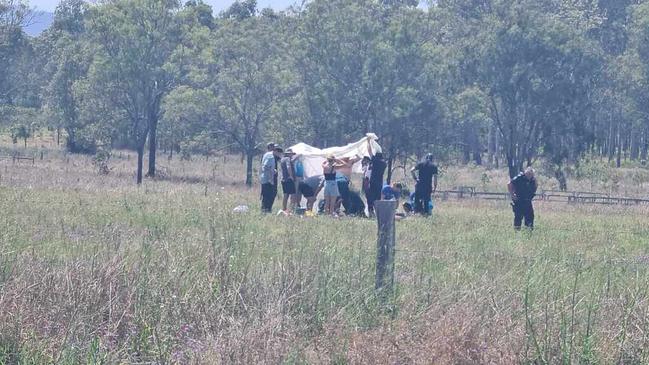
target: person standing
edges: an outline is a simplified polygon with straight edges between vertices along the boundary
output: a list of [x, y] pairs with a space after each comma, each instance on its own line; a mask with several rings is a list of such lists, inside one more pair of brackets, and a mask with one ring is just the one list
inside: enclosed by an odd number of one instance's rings
[[507, 185], [512, 201], [512, 207], [514, 215], [514, 228], [519, 231], [524, 218], [526, 228], [533, 229], [534, 221], [534, 211], [532, 201], [536, 194], [537, 188], [537, 183], [534, 170], [529, 166], [526, 170], [515, 177]]
[[282, 149], [276, 148], [274, 144], [269, 144], [268, 147], [269, 150], [263, 155], [260, 175], [261, 191], [261, 209], [263, 213], [268, 213], [272, 212], [272, 206], [277, 194], [277, 172], [276, 159], [280, 153], [277, 151]]
[[294, 197], [293, 205], [297, 208], [301, 207], [302, 195], [299, 188], [300, 184], [305, 178], [304, 167], [301, 156], [296, 154], [293, 158], [295, 170], [295, 180], [296, 192], [293, 197]]
[[374, 201], [381, 199], [381, 191], [383, 187], [383, 178], [387, 165], [383, 158], [382, 153], [378, 152], [374, 154], [371, 145], [371, 140], [368, 140], [368, 151], [371, 156], [369, 170], [370, 170], [370, 175], [368, 183], [368, 189], [367, 202], [368, 212], [370, 217], [374, 215]]
[[284, 212], [288, 213], [288, 203], [290, 198], [291, 204], [294, 208], [295, 203], [294, 194], [296, 194], [296, 176], [294, 163], [293, 156], [295, 155], [290, 148], [283, 153], [283, 157], [281, 158], [280, 163], [282, 173], [282, 177], [283, 203], [282, 208]]
[[336, 211], [339, 211], [341, 203], [344, 208], [346, 213], [351, 207], [350, 202], [350, 186], [351, 178], [353, 171], [353, 165], [357, 162], [361, 160], [361, 156], [355, 156], [354, 158], [344, 157], [339, 160], [344, 164], [336, 169], [336, 179], [340, 196], [336, 204]]
[[370, 157], [366, 156], [364, 156], [361, 162], [363, 178], [362, 177], [362, 181], [361, 186], [367, 202], [369, 199], [369, 182], [371, 174], [371, 161]]
[[324, 179], [325, 215], [326, 214], [334, 216], [335, 212], [336, 201], [340, 195], [336, 178], [336, 170], [344, 164], [338, 160], [331, 154], [322, 164]]
[[437, 183], [438, 167], [433, 162], [433, 155], [429, 153], [426, 156], [424, 160], [411, 169], [412, 178], [416, 181], [415, 190], [414, 213], [428, 216], [431, 214], [430, 209], [431, 195], [437, 190]]

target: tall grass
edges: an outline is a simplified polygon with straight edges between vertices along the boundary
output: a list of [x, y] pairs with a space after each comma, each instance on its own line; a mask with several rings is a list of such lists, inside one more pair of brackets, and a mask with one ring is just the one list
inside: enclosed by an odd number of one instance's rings
[[[0, 363], [16, 364], [69, 363], [624, 363], [647, 363], [648, 295], [647, 209], [636, 207], [598, 207], [537, 204], [538, 228], [533, 232], [515, 232], [510, 228], [511, 212], [505, 202], [439, 202], [432, 219], [407, 219], [397, 224], [396, 289], [387, 306], [377, 299], [373, 288], [377, 223], [370, 220], [264, 216], [258, 213], [257, 193], [220, 181], [240, 172], [219, 171], [216, 178], [211, 170], [187, 167], [189, 176], [199, 176], [198, 182], [181, 178], [150, 182], [138, 189], [122, 183], [120, 176], [94, 176], [80, 160], [72, 159], [78, 170], [68, 168], [65, 159], [30, 166], [9, 166], [14, 180], [1, 180], [0, 193]], [[252, 206], [247, 214], [231, 213], [239, 203]], [[171, 165], [171, 177], [180, 166]]]

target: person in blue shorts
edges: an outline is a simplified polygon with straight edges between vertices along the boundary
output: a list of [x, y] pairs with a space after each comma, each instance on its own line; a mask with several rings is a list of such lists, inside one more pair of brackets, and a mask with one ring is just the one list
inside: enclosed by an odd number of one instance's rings
[[336, 170], [344, 165], [341, 161], [335, 158], [332, 154], [322, 164], [324, 180], [325, 214], [335, 216], [335, 210], [336, 202], [340, 195], [336, 178]]

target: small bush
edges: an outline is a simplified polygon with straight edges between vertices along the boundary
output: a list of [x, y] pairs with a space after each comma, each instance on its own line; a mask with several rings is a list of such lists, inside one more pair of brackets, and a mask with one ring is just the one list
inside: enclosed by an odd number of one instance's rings
[[108, 164], [110, 159], [111, 155], [110, 151], [102, 149], [99, 149], [93, 157], [92, 162], [95, 167], [100, 175], [108, 175], [111, 169]]

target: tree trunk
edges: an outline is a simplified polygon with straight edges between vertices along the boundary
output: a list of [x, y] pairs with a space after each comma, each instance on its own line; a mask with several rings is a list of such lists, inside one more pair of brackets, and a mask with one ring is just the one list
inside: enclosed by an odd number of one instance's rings
[[246, 153], [246, 184], [248, 187], [252, 187], [253, 177], [253, 166], [254, 154], [254, 150], [248, 150]]
[[640, 138], [641, 134], [639, 133], [633, 133], [631, 137], [630, 138], [630, 158], [633, 162], [634, 161], [638, 160], [640, 152]]
[[26, 150], [27, 146], [27, 138], [24, 138], [24, 147]]
[[559, 189], [562, 191], [567, 191], [568, 188], [567, 183], [567, 179], [565, 174], [561, 166], [557, 166], [555, 170], [555, 178], [558, 180], [559, 184]]
[[642, 161], [646, 161], [648, 153], [649, 145], [647, 138], [647, 133], [646, 129], [643, 133], [641, 145], [640, 158]]
[[508, 171], [510, 178], [513, 178], [518, 175], [520, 169], [517, 165], [513, 158], [508, 156], [507, 158], [508, 166]]
[[500, 150], [499, 141], [499, 133], [496, 131], [494, 131], [494, 165], [496, 169], [500, 169], [499, 162], [500, 162], [499, 157]]
[[476, 165], [481, 166], [483, 161], [482, 162], [482, 157], [483, 147], [481, 144], [479, 136], [476, 136], [475, 145], [474, 143], [473, 150], [473, 159]]
[[491, 167], [495, 166], [495, 133], [493, 125], [489, 125], [488, 131], [487, 142], [487, 153], [488, 163]]
[[386, 184], [391, 184], [392, 174], [392, 169], [394, 158], [394, 156], [391, 152], [390, 155], [388, 159], [387, 168], [387, 175]]
[[137, 149], [137, 183], [139, 186], [142, 182], [143, 164], [144, 145], [142, 143]]
[[622, 144], [619, 127], [619, 123], [618, 125], [617, 142], [617, 150], [616, 163], [616, 167], [619, 168], [621, 167], [621, 162], [622, 146], [623, 148]]
[[612, 117], [611, 117], [609, 129], [609, 133], [607, 145], [608, 149], [608, 158], [609, 164], [613, 159], [613, 158], [615, 150], [614, 151], [615, 145], [614, 140], [615, 138], [613, 130], [613, 122]]
[[463, 161], [462, 161], [464, 165], [468, 164], [471, 160], [472, 140], [470, 133], [470, 131], [465, 125], [464, 129], [465, 129], [463, 133], [464, 134], [463, 139]]
[[59, 127], [57, 127], [57, 147], [60, 146], [60, 142], [61, 128]]
[[155, 177], [155, 172], [157, 142], [156, 138], [158, 121], [157, 118], [153, 118], [150, 122], [149, 133], [149, 153], [148, 168], [147, 177]]

